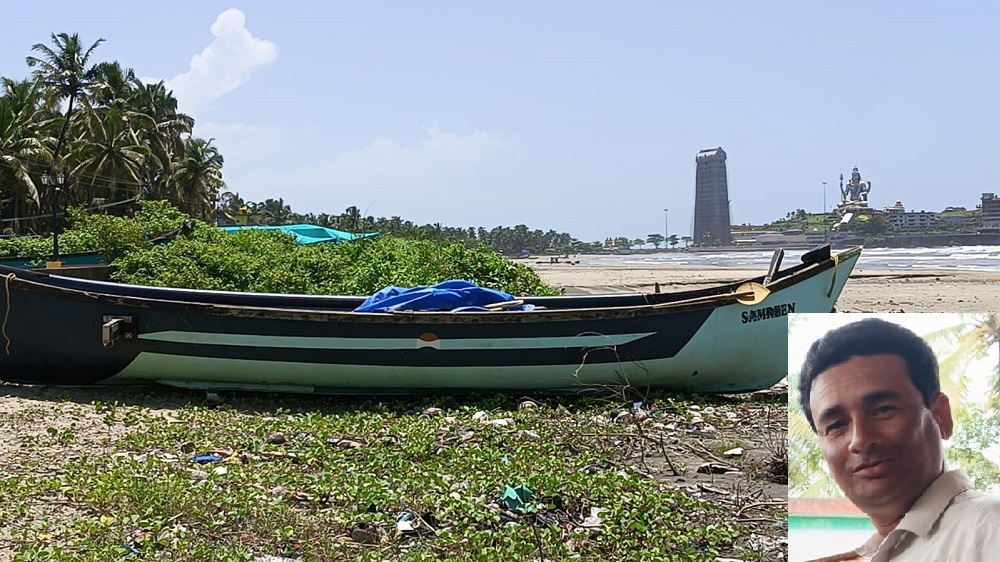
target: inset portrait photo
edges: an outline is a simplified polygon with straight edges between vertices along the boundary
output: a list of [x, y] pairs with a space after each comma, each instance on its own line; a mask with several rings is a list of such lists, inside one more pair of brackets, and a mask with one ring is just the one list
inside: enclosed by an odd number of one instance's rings
[[789, 562], [858, 560], [894, 562], [939, 560], [1000, 561], [1000, 370], [1000, 313], [962, 314], [794, 314], [789, 316]]

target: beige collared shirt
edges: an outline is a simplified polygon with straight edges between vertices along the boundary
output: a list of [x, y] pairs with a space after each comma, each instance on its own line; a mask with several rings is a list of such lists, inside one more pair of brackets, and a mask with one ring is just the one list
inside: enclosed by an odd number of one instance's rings
[[893, 531], [884, 538], [877, 533], [856, 551], [864, 560], [872, 562], [996, 562], [1000, 561], [1000, 498], [974, 490], [965, 472], [961, 470], [951, 470], [940, 475], [917, 500]]

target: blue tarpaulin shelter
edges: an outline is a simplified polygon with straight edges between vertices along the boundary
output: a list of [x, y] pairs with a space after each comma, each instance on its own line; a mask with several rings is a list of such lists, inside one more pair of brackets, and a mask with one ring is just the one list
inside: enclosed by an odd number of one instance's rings
[[224, 231], [231, 233], [246, 229], [269, 230], [276, 230], [288, 233], [294, 236], [299, 244], [310, 244], [326, 242], [340, 242], [375, 236], [378, 233], [370, 233], [358, 234], [346, 232], [311, 224], [295, 224], [293, 225], [265, 226], [258, 225], [248, 226], [235, 226], [219, 227]]

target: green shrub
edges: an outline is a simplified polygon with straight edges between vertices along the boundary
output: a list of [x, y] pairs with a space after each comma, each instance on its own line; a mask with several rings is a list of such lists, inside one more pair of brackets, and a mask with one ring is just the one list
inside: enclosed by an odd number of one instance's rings
[[275, 231], [246, 230], [230, 234], [208, 228], [200, 228], [189, 237], [179, 237], [170, 245], [154, 246], [139, 245], [114, 261], [117, 268], [116, 279], [131, 284], [255, 292], [321, 294], [369, 295], [389, 285], [409, 287], [434, 284], [445, 280], [459, 278], [517, 295], [554, 295], [560, 292], [544, 284], [534, 271], [521, 264], [516, 264], [491, 251], [481, 248], [468, 249], [462, 244], [384, 237], [343, 243], [299, 246], [291, 235]]

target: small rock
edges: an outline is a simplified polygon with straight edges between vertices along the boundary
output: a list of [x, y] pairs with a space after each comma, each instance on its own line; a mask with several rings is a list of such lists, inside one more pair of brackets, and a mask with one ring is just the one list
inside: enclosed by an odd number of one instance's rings
[[208, 478], [209, 476], [208, 472], [200, 470], [194, 469], [187, 469], [188, 475], [192, 480], [203, 480]]
[[192, 454], [197, 449], [194, 443], [189, 441], [181, 444], [180, 449], [183, 454]]
[[357, 523], [351, 531], [350, 536], [355, 541], [364, 544], [375, 544], [379, 542], [379, 533], [377, 527], [375, 527], [366, 523]]
[[505, 427], [514, 424], [514, 420], [511, 418], [499, 418], [499, 419], [482, 422], [486, 425], [489, 425], [497, 427]]
[[224, 402], [218, 393], [212, 392], [206, 392], [206, 396], [203, 405], [210, 408], [216, 407], [222, 404]]
[[439, 415], [444, 411], [440, 408], [436, 407], [427, 407], [421, 414], [429, 417], [433, 417]]
[[518, 432], [518, 436], [534, 441], [540, 441], [540, 436], [537, 432], [529, 430], [522, 430]]
[[641, 423], [649, 418], [648, 412], [640, 409], [641, 410], [636, 410], [633, 414], [634, 418], [637, 423]]
[[535, 408], [539, 405], [537, 403], [531, 400], [525, 400], [520, 403], [517, 410], [523, 410]]
[[281, 433], [275, 433], [267, 438], [266, 441], [269, 444], [273, 444], [278, 445], [286, 443], [286, 437]]
[[212, 471], [213, 474], [220, 475], [224, 475], [228, 473], [227, 467], [223, 466], [216, 466]]
[[454, 424], [457, 422], [457, 418], [456, 418], [452, 416], [447, 416], [442, 419], [443, 422], [447, 424]]
[[478, 411], [473, 414], [471, 418], [473, 421], [477, 421], [482, 419], [486, 417], [487, 413], [484, 411]]

